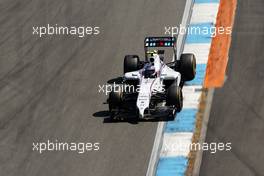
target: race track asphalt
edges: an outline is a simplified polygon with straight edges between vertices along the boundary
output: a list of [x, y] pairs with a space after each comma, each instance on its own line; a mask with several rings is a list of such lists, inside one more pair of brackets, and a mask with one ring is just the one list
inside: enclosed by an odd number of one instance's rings
[[264, 13], [263, 9], [264, 5], [264, 1], [260, 0], [240, 0], [238, 3], [234, 28], [233, 32], [232, 43], [228, 66], [227, 79], [223, 88], [216, 90], [214, 95], [208, 128], [206, 142], [232, 142], [232, 151], [220, 151], [215, 154], [211, 154], [208, 152], [204, 152], [200, 175], [203, 176], [249, 176], [264, 175], [264, 154], [263, 150], [264, 142], [263, 138], [264, 130], [264, 48], [264, 22], [263, 24]]
[[[98, 85], [103, 85], [109, 80], [122, 75], [124, 54], [138, 54], [143, 57], [143, 41], [145, 36], [152, 35], [164, 35], [164, 26], [178, 26], [181, 20], [185, 4], [185, 0], [169, 0], [165, 1], [153, 0], [66, 0], [25, 0], [21, 1], [13, 0], [0, 0], [0, 7], [0, 133], [0, 175], [7, 176], [94, 176], [115, 176], [119, 175], [134, 176], [145, 175], [156, 131], [157, 122], [141, 122], [133, 124], [128, 122], [112, 123], [105, 123], [107, 105], [103, 104], [107, 97], [103, 93], [99, 93]], [[46, 140], [64, 142], [100, 142], [100, 150], [87, 152], [83, 154], [64, 151], [38, 153], [37, 151], [32, 151], [33, 142], [48, 142]], [[56, 35], [39, 37], [33, 34], [33, 26], [45, 26], [48, 24], [62, 26], [100, 26], [100, 34], [80, 38], [76, 36]]]

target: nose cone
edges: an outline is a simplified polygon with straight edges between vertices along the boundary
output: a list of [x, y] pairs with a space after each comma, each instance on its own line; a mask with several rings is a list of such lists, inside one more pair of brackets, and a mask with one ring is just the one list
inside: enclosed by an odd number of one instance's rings
[[153, 83], [155, 79], [144, 79], [141, 81], [140, 88], [140, 89], [137, 100], [137, 105], [139, 112], [139, 113], [141, 117], [144, 117], [144, 114], [145, 108], [146, 110], [149, 106], [151, 95], [152, 88], [151, 88]]
[[143, 119], [145, 110], [146, 109], [149, 107], [150, 97], [149, 92], [144, 91], [140, 91], [139, 94], [137, 101], [137, 105], [139, 112], [140, 117], [142, 117]]
[[148, 109], [149, 104], [148, 106], [149, 101], [147, 97], [143, 98], [145, 97], [140, 97], [137, 102], [137, 106], [139, 110], [139, 114], [142, 119], [144, 116], [144, 112], [147, 107]]

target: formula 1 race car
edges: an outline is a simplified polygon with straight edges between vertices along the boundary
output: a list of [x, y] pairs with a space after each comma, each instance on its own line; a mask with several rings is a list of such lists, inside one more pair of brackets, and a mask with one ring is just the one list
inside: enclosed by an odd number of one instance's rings
[[[137, 55], [126, 55], [124, 59], [124, 75], [121, 84], [115, 85], [111, 91], [108, 98], [109, 110], [112, 118], [115, 118], [121, 112], [128, 111], [137, 112], [139, 118], [149, 118], [158, 111], [163, 110], [169, 111], [171, 115], [175, 115], [176, 112], [180, 112], [183, 106], [183, 100], [182, 89], [184, 82], [194, 79], [196, 72], [196, 60], [194, 54], [182, 54], [177, 60], [176, 47], [176, 37], [147, 37], [144, 44], [145, 52], [145, 61], [141, 61]], [[164, 57], [165, 50], [155, 50], [154, 48], [173, 48], [173, 59], [170, 59], [170, 62], [166, 63]]]

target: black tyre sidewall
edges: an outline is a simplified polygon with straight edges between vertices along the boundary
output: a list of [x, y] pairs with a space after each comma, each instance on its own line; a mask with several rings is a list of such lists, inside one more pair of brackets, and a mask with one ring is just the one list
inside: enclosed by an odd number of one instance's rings
[[128, 72], [137, 71], [139, 69], [139, 65], [140, 61], [138, 56], [136, 55], [126, 55], [124, 59], [124, 74]]
[[175, 84], [173, 84], [168, 88], [167, 93], [167, 97], [166, 101], [167, 105], [172, 106], [170, 105], [174, 105], [176, 108], [176, 112], [180, 112], [182, 108], [183, 104], [183, 100], [182, 91], [180, 87]]
[[122, 104], [123, 100], [123, 92], [119, 91], [111, 91], [109, 95], [109, 108], [110, 112], [113, 108], [116, 108], [120, 106]]
[[180, 72], [182, 76], [182, 79], [185, 81], [190, 81], [194, 79], [196, 72], [196, 60], [194, 55], [192, 54], [182, 54], [180, 60]]

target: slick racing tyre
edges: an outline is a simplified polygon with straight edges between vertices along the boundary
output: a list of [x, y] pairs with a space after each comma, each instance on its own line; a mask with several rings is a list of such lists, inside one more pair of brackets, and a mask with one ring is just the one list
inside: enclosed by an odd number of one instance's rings
[[196, 72], [196, 59], [194, 55], [192, 54], [182, 54], [180, 60], [180, 72], [182, 76], [182, 79], [185, 81], [190, 81], [194, 79]]
[[140, 61], [138, 56], [136, 55], [126, 55], [124, 59], [124, 74], [128, 72], [136, 71], [139, 70]]
[[111, 112], [114, 110], [112, 109], [116, 109], [119, 108], [123, 101], [123, 91], [122, 93], [121, 89], [117, 89], [119, 90], [113, 90], [110, 92], [108, 101], [109, 105], [109, 111]]
[[166, 99], [166, 103], [168, 106], [172, 106], [172, 105], [176, 107], [176, 112], [180, 112], [182, 109], [183, 104], [183, 100], [182, 89], [178, 86], [175, 84], [173, 84], [168, 88], [167, 93]]

